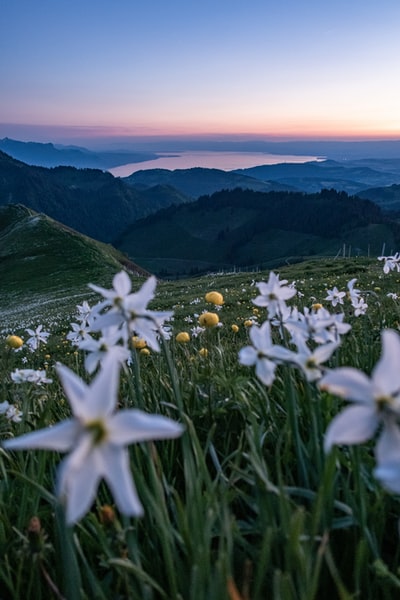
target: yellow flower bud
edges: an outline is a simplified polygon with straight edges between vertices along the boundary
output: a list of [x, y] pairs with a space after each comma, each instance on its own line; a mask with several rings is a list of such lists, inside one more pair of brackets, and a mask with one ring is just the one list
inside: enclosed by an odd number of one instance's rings
[[16, 349], [20, 348], [23, 344], [24, 343], [21, 337], [20, 337], [16, 335], [9, 335], [6, 341], [7, 345], [11, 348]]
[[147, 345], [146, 341], [144, 339], [137, 336], [133, 336], [132, 339], [132, 343], [133, 347], [139, 350], [144, 349]]
[[248, 319], [244, 321], [244, 325], [245, 327], [249, 327], [253, 326], [254, 322], [253, 320], [249, 319]]
[[183, 331], [179, 333], [178, 333], [175, 338], [178, 343], [186, 343], [190, 341], [190, 337], [189, 333]]
[[317, 311], [322, 308], [323, 308], [323, 305], [320, 303], [315, 303], [313, 304], [312, 305], [312, 309], [316, 311]]
[[224, 301], [223, 295], [220, 293], [216, 291], [211, 291], [206, 294], [205, 297], [206, 302], [213, 303], [211, 304], [218, 305], [223, 305]]
[[237, 333], [239, 330], [239, 328], [237, 324], [232, 324], [231, 328], [234, 333]]
[[219, 322], [219, 317], [216, 313], [208, 312], [204, 312], [206, 313], [202, 313], [199, 317], [199, 322], [200, 326], [204, 327], [209, 328], [215, 327]]
[[150, 351], [146, 346], [145, 348], [141, 348], [140, 350], [140, 354], [145, 355], [150, 355]]
[[203, 348], [200, 349], [199, 352], [200, 355], [205, 358], [206, 357], [208, 356], [208, 349], [203, 347]]

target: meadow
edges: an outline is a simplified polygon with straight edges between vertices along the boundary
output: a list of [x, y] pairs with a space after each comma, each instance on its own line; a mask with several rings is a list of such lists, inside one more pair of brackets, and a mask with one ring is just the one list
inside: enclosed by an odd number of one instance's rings
[[187, 280], [157, 282], [134, 276], [86, 281], [95, 287], [69, 286], [44, 305], [43, 296], [28, 307], [17, 303], [2, 313], [1, 333], [0, 462], [0, 565], [1, 599], [226, 600], [392, 599], [400, 596], [400, 556], [399, 552], [400, 480], [396, 470], [399, 456], [400, 300], [398, 262], [351, 258], [308, 261], [271, 272], [219, 273]]

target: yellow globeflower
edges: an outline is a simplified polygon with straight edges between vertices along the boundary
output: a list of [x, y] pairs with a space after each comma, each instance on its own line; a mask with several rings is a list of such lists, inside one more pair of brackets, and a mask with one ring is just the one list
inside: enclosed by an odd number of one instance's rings
[[190, 341], [190, 336], [188, 332], [182, 331], [176, 335], [176, 341], [180, 343], [186, 343]]
[[224, 303], [224, 299], [222, 294], [216, 291], [211, 291], [206, 294], [205, 297], [206, 302], [213, 303], [211, 304], [218, 305], [223, 305]]
[[199, 350], [199, 354], [203, 357], [207, 357], [208, 355], [208, 349], [203, 347]]
[[150, 350], [146, 347], [140, 349], [140, 354], [143, 355], [150, 355]]
[[232, 324], [231, 328], [234, 333], [237, 333], [239, 330], [239, 326], [236, 324]]
[[323, 305], [320, 303], [315, 303], [313, 304], [312, 305], [312, 309], [316, 311], [317, 311], [322, 308], [323, 308]]
[[24, 343], [21, 337], [20, 337], [16, 335], [9, 335], [6, 340], [7, 345], [11, 348], [16, 349], [20, 348], [23, 344]]
[[199, 322], [200, 326], [204, 327], [209, 328], [215, 327], [219, 322], [219, 316], [215, 313], [209, 312], [205, 312], [200, 315], [198, 321], [199, 319]]
[[133, 336], [132, 339], [132, 343], [133, 347], [139, 350], [146, 348], [147, 344], [145, 340], [144, 339], [137, 336]]
[[248, 319], [244, 321], [244, 325], [245, 327], [249, 327], [253, 326], [254, 322], [253, 320], [249, 319]]

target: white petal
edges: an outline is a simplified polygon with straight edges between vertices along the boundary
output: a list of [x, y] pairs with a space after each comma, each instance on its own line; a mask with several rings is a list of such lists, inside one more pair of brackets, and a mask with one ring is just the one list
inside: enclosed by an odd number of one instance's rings
[[383, 394], [391, 395], [399, 392], [400, 388], [400, 337], [394, 330], [384, 330], [382, 333], [382, 354], [372, 373], [372, 378], [379, 391]]
[[144, 511], [141, 503], [138, 497], [131, 473], [130, 469], [128, 452], [124, 449], [109, 445], [102, 448], [103, 457], [108, 466], [107, 470], [104, 472], [104, 476], [109, 486], [119, 510], [124, 514], [135, 516], [141, 516]]
[[319, 384], [322, 390], [326, 390], [335, 395], [354, 401], [364, 403], [373, 403], [373, 386], [371, 381], [362, 371], [349, 367], [338, 368], [328, 372], [321, 380]]
[[360, 405], [348, 407], [335, 417], [330, 424], [326, 432], [324, 444], [325, 452], [329, 452], [333, 445], [337, 445], [346, 444], [350, 445], [364, 442], [368, 440], [374, 435], [379, 423], [378, 417], [374, 409], [368, 406]]
[[75, 523], [87, 513], [95, 499], [99, 482], [101, 478], [101, 474], [96, 464], [96, 456], [94, 451], [81, 463], [78, 469], [71, 466], [70, 455], [63, 463], [62, 468], [59, 474], [60, 478], [58, 485], [58, 494], [66, 503], [66, 517], [67, 523], [71, 525]]
[[239, 360], [240, 364], [247, 366], [251, 366], [255, 364], [257, 360], [257, 356], [258, 354], [256, 350], [251, 346], [246, 346], [239, 351]]
[[79, 430], [79, 425], [75, 419], [69, 419], [50, 427], [22, 435], [18, 437], [4, 441], [2, 444], [3, 447], [10, 450], [29, 449], [52, 449], [61, 452], [67, 451], [74, 446]]
[[276, 363], [264, 358], [257, 361], [256, 366], [256, 374], [259, 379], [263, 383], [268, 386], [272, 384], [275, 378]]
[[400, 430], [397, 424], [390, 419], [385, 425], [375, 447], [375, 454], [377, 461], [379, 464], [391, 462], [396, 462], [400, 464]]
[[400, 464], [396, 462], [381, 463], [374, 471], [374, 475], [381, 483], [386, 489], [395, 493], [400, 493]]
[[114, 410], [117, 403], [117, 397], [119, 382], [119, 374], [121, 366], [112, 353], [108, 353], [102, 362], [101, 369], [92, 382], [87, 392], [82, 413], [86, 420], [94, 420], [98, 418], [103, 418], [111, 414]]
[[109, 440], [116, 445], [124, 445], [137, 442], [152, 440], [175, 438], [179, 436], [183, 433], [184, 429], [182, 425], [166, 417], [159, 415], [149, 414], [137, 409], [129, 409], [125, 410], [121, 410], [111, 417], [108, 423]]
[[131, 281], [129, 277], [125, 271], [121, 271], [115, 275], [113, 279], [113, 286], [115, 291], [119, 296], [124, 297], [130, 293], [131, 287]]
[[83, 401], [88, 390], [88, 387], [84, 381], [80, 378], [71, 370], [62, 364], [57, 364], [56, 369], [59, 376], [66, 395], [70, 403], [73, 414], [79, 418], [82, 413]]
[[339, 344], [335, 343], [326, 343], [328, 344], [321, 345], [316, 348], [313, 353], [314, 358], [318, 364], [323, 363], [328, 360], [337, 348], [338, 348]]

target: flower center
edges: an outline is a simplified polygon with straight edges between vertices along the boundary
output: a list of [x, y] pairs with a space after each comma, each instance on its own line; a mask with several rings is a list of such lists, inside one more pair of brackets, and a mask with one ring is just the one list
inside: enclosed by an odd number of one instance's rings
[[389, 396], [380, 396], [374, 399], [377, 406], [378, 411], [381, 412], [387, 409], [390, 409], [393, 405], [394, 404], [393, 397]]
[[107, 437], [107, 430], [103, 421], [101, 420], [96, 420], [88, 423], [85, 428], [91, 433], [93, 441], [94, 446], [98, 445], [104, 442]]

